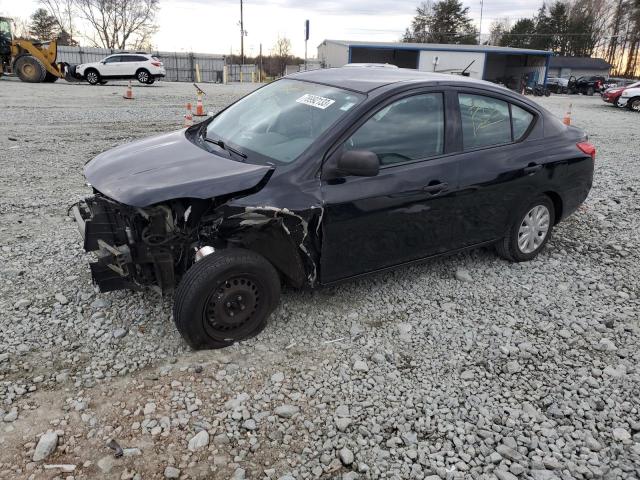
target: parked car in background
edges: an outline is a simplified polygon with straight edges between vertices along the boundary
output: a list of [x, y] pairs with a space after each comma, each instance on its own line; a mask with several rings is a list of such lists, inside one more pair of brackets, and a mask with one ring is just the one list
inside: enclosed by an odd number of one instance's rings
[[105, 57], [102, 61], [90, 63], [82, 64], [75, 67], [75, 75], [88, 81], [87, 82], [93, 85], [106, 83], [108, 80], [119, 79], [137, 79], [140, 83], [147, 84], [153, 84], [156, 79], [163, 78], [166, 73], [164, 66], [160, 59], [150, 54], [144, 53], [119, 53]]
[[640, 81], [623, 87], [618, 87], [610, 88], [606, 90], [602, 93], [602, 98], [604, 102], [610, 103], [616, 106], [619, 106], [619, 99], [621, 96], [623, 91], [628, 88], [635, 88], [640, 87]]
[[553, 93], [559, 94], [568, 93], [568, 87], [569, 79], [560, 77], [547, 77], [547, 86], [549, 90]]
[[580, 93], [585, 95], [592, 96], [596, 93], [602, 91], [606, 80], [605, 77], [599, 76], [582, 76], [577, 78], [573, 77], [569, 77], [568, 86], [569, 93], [576, 94]]
[[618, 107], [626, 107], [632, 110], [640, 112], [640, 87], [628, 87], [623, 90], [618, 100]]
[[470, 78], [397, 68], [347, 67], [296, 73], [260, 88], [209, 119], [190, 128], [140, 140], [100, 154], [85, 165], [84, 174], [94, 194], [72, 207], [86, 250], [98, 254], [91, 266], [93, 281], [104, 291], [149, 286], [166, 293], [174, 290], [174, 322], [185, 340], [194, 348], [220, 348], [259, 333], [279, 301], [282, 282], [296, 288], [328, 285], [376, 272], [475, 247], [494, 245], [501, 257], [517, 263], [534, 259], [544, 248], [555, 225], [576, 210], [591, 191], [596, 151], [582, 130], [565, 124], [537, 103], [503, 87]]

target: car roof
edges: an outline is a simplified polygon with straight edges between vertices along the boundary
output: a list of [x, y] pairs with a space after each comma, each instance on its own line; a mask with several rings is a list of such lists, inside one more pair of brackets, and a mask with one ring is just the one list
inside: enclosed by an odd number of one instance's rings
[[322, 69], [292, 74], [285, 77], [293, 79], [319, 83], [355, 91], [362, 93], [367, 93], [375, 89], [392, 84], [403, 82], [434, 82], [453, 82], [467, 84], [471, 86], [484, 86], [491, 85], [495, 88], [495, 84], [459, 75], [425, 72], [412, 69], [399, 68], [395, 69], [390, 68], [362, 67], [351, 66], [338, 68]]

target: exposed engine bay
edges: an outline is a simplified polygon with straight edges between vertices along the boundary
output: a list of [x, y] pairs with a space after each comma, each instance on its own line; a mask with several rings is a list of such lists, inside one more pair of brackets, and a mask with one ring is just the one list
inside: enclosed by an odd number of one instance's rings
[[[182, 276], [195, 262], [218, 249], [234, 246], [249, 248], [268, 258], [286, 281], [294, 286], [314, 285], [317, 275], [316, 269], [319, 246], [308, 234], [308, 220], [285, 209], [266, 207], [243, 208], [230, 206], [224, 201], [196, 199], [179, 199], [148, 207], [136, 207], [123, 204], [97, 193], [73, 206], [72, 210], [84, 240], [85, 251], [96, 253], [97, 261], [90, 263], [93, 280], [103, 292], [149, 286], [162, 293], [172, 292]], [[321, 215], [312, 221], [320, 222]]]

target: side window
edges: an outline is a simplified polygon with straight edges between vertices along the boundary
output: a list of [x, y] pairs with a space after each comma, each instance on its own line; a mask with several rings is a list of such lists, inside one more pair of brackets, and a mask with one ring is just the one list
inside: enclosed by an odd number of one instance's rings
[[105, 60], [105, 63], [112, 63], [121, 62], [121, 56], [111, 56]]
[[532, 122], [534, 117], [532, 114], [525, 110], [512, 104], [511, 107], [511, 113], [513, 129], [513, 137], [516, 141], [522, 138], [522, 137], [528, 129]]
[[348, 150], [366, 150], [374, 152], [379, 158], [381, 165], [387, 165], [426, 158], [442, 154], [444, 147], [444, 112], [443, 95], [439, 93], [430, 93], [410, 97], [399, 100], [385, 107], [376, 113], [345, 142], [344, 148]]
[[461, 115], [463, 139], [463, 148], [466, 150], [480, 147], [503, 144], [511, 142], [511, 126], [508, 102], [485, 96], [468, 94], [458, 94]]

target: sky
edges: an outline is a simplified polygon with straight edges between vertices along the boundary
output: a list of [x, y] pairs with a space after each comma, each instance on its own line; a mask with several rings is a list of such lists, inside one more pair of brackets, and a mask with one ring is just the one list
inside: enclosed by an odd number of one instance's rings
[[[398, 41], [413, 18], [418, 0], [244, 0], [245, 46], [245, 55], [256, 56], [262, 42], [264, 55], [270, 52], [278, 37], [286, 37], [291, 40], [294, 54], [304, 57], [304, 20], [309, 19], [311, 24], [308, 57], [316, 57], [318, 45], [325, 39], [380, 41]], [[160, 28], [153, 41], [155, 49], [166, 51], [189, 51], [221, 54], [240, 53], [240, 28], [238, 24], [240, 16], [239, 0], [160, 0], [160, 9], [157, 20]], [[519, 18], [533, 16], [543, 0], [484, 0], [482, 31], [487, 33], [492, 20], [507, 17], [514, 21]], [[38, 0], [0, 0], [0, 15], [27, 18], [38, 6]], [[463, 0], [475, 24], [479, 27], [480, 11], [480, 0]]]

